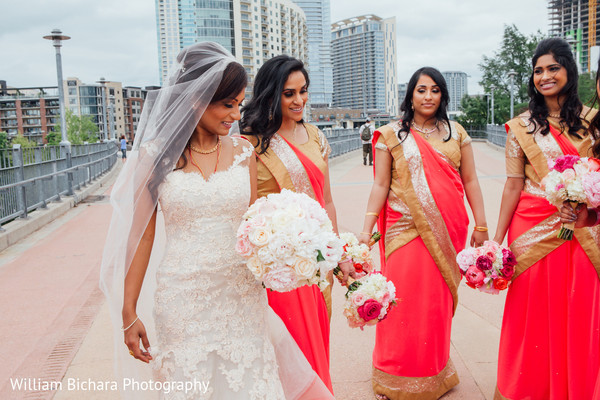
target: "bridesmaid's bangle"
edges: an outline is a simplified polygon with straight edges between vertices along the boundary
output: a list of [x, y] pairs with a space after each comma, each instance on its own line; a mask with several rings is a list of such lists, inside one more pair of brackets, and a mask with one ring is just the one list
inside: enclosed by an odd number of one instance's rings
[[361, 234], [363, 234], [371, 236], [373, 234], [369, 232], [361, 232]]
[[366, 212], [366, 214], [364, 215], [369, 216], [373, 216], [378, 217], [379, 215], [378, 213], [374, 212]]
[[474, 226], [474, 231], [485, 232], [489, 231], [487, 227], [479, 226]]

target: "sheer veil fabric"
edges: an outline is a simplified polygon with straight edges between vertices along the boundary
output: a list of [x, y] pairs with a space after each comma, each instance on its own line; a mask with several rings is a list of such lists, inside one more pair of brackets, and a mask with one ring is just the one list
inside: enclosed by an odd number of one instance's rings
[[[224, 71], [228, 64], [237, 60], [220, 45], [210, 42], [201, 42], [183, 49], [177, 57], [178, 65], [167, 86], [149, 93], [141, 117], [132, 150], [110, 194], [113, 213], [105, 245], [100, 276], [100, 287], [107, 298], [113, 328], [116, 380], [123, 397], [133, 399], [161, 397], [165, 394], [153, 379], [151, 367], [130, 356], [123, 340], [121, 311], [123, 303], [124, 279], [144, 231], [158, 203], [158, 187], [173, 170], [195, 128], [221, 82]], [[279, 367], [279, 373], [286, 399], [332, 399], [333, 397], [311, 368], [282, 322], [271, 309], [266, 308], [264, 317], [268, 322], [270, 339], [275, 349]], [[137, 314], [144, 324], [151, 347], [155, 336], [153, 310], [157, 268], [163, 257], [166, 241], [166, 236], [162, 214], [158, 212], [154, 243], [150, 260], [137, 305]]]

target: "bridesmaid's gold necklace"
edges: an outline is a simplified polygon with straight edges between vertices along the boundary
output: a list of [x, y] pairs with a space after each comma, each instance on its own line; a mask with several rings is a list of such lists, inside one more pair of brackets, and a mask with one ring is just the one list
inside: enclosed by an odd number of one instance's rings
[[549, 118], [550, 117], [559, 119], [560, 117], [560, 112], [558, 113], [548, 113]]

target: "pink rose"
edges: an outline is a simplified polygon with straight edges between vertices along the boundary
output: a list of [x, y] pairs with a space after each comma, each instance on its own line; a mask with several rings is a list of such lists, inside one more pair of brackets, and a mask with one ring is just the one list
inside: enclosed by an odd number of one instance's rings
[[515, 267], [514, 269], [514, 265], [506, 264], [505, 264], [500, 271], [506, 278], [511, 279], [514, 273]]
[[373, 299], [369, 299], [361, 306], [357, 310], [360, 317], [367, 322], [374, 319], [378, 318], [382, 307], [380, 303]]
[[492, 268], [492, 261], [487, 255], [483, 255], [478, 257], [476, 261], [476, 265], [481, 271], [485, 271], [493, 269]]
[[367, 296], [363, 293], [359, 293], [361, 292], [353, 294], [352, 297], [352, 303], [357, 307], [361, 306], [366, 302], [367, 298]]
[[588, 201], [588, 206], [595, 208], [600, 207], [600, 172], [590, 172], [583, 177], [582, 182], [583, 189]]
[[580, 160], [580, 156], [570, 155], [563, 155], [565, 156], [558, 157], [556, 160], [552, 169], [562, 173], [563, 172], [568, 169], [572, 169], [576, 162]]
[[297, 287], [297, 278], [295, 272], [290, 268], [281, 268], [272, 270], [263, 276], [263, 281], [266, 287], [279, 292], [284, 292], [292, 290]]
[[486, 276], [485, 273], [478, 268], [474, 266], [470, 266], [472, 267], [469, 267], [465, 274], [466, 279], [468, 283], [470, 283], [473, 287], [477, 288], [482, 286], [484, 284], [484, 280]]
[[563, 180], [568, 182], [574, 180], [576, 175], [575, 176], [575, 171], [572, 169], [567, 169], [562, 172], [562, 178]]
[[236, 243], [235, 250], [241, 255], [245, 257], [247, 257], [251, 255], [253, 250], [253, 247], [248, 238], [245, 234], [244, 236], [239, 237]]

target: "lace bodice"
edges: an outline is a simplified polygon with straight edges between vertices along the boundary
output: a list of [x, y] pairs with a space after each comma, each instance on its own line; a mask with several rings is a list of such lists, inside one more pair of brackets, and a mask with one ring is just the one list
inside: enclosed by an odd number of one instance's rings
[[248, 164], [254, 148], [243, 140], [233, 139], [236, 152], [232, 165], [226, 170], [218, 171], [205, 180], [200, 174], [174, 171], [166, 177], [159, 190], [159, 201], [164, 216], [167, 239], [165, 256], [157, 271], [157, 285], [154, 309], [158, 344], [153, 346], [154, 359], [153, 364], [157, 378], [166, 381], [189, 381], [210, 382], [207, 392], [170, 393], [166, 398], [255, 399], [283, 399], [273, 348], [267, 336], [264, 317], [267, 306], [266, 293], [244, 264], [243, 259], [235, 252], [236, 232], [250, 199], [250, 185]]

